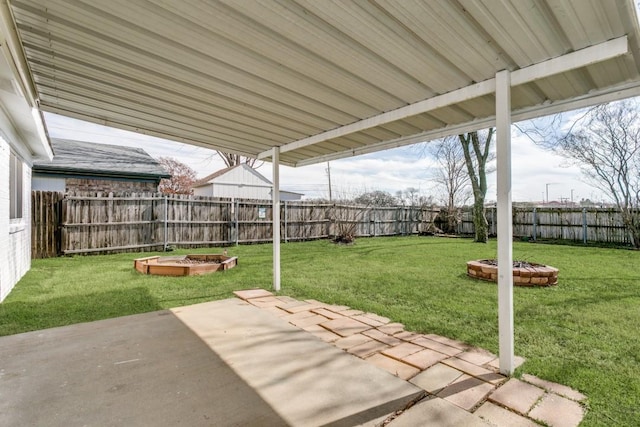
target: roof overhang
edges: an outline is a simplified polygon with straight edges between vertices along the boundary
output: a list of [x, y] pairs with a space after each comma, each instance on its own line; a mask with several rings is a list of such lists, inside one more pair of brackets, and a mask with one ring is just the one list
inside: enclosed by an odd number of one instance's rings
[[274, 2], [143, 2], [139, 1], [81, 2], [62, 0], [4, 0], [3, 21], [13, 25], [19, 49], [12, 51], [24, 82], [20, 84], [37, 99], [41, 110], [219, 150], [268, 159], [274, 147], [279, 147], [281, 164], [299, 166], [371, 152], [492, 126], [495, 121], [495, 73], [510, 70], [513, 121], [523, 120], [640, 94], [640, 33], [633, 1], [601, 2], [537, 0], [461, 0], [457, 2], [419, 2], [383, 0], [356, 2], [302, 0]]
[[[52, 152], [43, 118], [35, 100], [23, 85], [25, 78], [20, 70], [21, 66], [15, 61], [22, 56], [16, 54], [14, 41], [5, 21], [0, 20], [0, 134], [24, 160], [31, 163], [36, 160], [51, 160]], [[17, 45], [21, 52], [21, 46]]]

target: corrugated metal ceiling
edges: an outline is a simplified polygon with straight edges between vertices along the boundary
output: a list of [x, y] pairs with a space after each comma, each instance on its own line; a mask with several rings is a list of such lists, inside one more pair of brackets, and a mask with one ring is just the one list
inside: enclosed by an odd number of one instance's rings
[[[352, 1], [282, 0], [257, 1], [151, 0], [9, 0], [10, 5], [42, 110], [252, 157], [276, 146], [281, 146], [493, 78], [496, 72], [505, 69], [513, 71], [627, 35], [630, 52], [612, 59], [516, 86], [512, 90], [512, 107], [518, 119], [556, 111], [564, 101], [607, 93], [638, 94], [640, 59], [638, 24], [632, 0], [469, 0], [435, 1], [387, 0]], [[283, 152], [279, 158], [284, 164], [300, 165], [428, 139], [445, 133], [487, 127], [495, 113], [493, 92], [361, 130]]]

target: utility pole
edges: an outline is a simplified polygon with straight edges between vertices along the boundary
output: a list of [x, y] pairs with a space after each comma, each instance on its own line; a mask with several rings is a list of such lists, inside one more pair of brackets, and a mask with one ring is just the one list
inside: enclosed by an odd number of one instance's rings
[[331, 181], [330, 164], [331, 163], [327, 162], [327, 168], [326, 170], [328, 178], [328, 183], [329, 197], [329, 201], [332, 201], [332, 188]]
[[550, 185], [554, 185], [558, 183], [547, 183], [545, 184], [546, 188], [546, 202], [548, 205], [549, 201], [549, 195], [548, 190]]

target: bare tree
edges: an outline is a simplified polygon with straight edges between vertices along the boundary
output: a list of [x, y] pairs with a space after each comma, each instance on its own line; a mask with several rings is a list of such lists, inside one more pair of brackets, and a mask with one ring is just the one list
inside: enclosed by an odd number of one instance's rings
[[462, 147], [469, 178], [472, 186], [474, 200], [473, 209], [473, 219], [475, 231], [475, 242], [487, 243], [488, 237], [488, 223], [486, 218], [484, 205], [487, 191], [487, 173], [492, 172], [486, 168], [493, 157], [491, 149], [491, 144], [494, 134], [494, 128], [490, 128], [487, 132], [480, 132], [476, 131], [457, 135]]
[[257, 158], [248, 157], [236, 154], [228, 153], [217, 151], [218, 156], [222, 159], [227, 167], [231, 167], [244, 163], [253, 168], [257, 161]]
[[161, 157], [157, 160], [161, 165], [171, 176], [171, 178], [161, 180], [158, 188], [161, 193], [168, 194], [192, 194], [192, 187], [196, 180], [196, 172], [187, 165], [171, 157]]
[[438, 141], [430, 146], [430, 150], [436, 161], [439, 166], [435, 173], [434, 180], [438, 186], [444, 190], [444, 196], [442, 201], [445, 207], [443, 214], [447, 217], [443, 218], [446, 228], [445, 232], [455, 232], [458, 224], [461, 219], [458, 208], [466, 203], [470, 197], [470, 178], [466, 164], [463, 147], [457, 136], [451, 136]]
[[595, 106], [573, 121], [562, 136], [545, 144], [580, 167], [590, 184], [604, 192], [618, 207], [621, 211], [623, 222], [628, 231], [631, 242], [636, 249], [640, 249], [640, 106], [638, 101], [628, 100]]
[[359, 195], [353, 199], [356, 204], [370, 206], [395, 206], [398, 202], [396, 198], [388, 192], [379, 190], [374, 191], [366, 192]]

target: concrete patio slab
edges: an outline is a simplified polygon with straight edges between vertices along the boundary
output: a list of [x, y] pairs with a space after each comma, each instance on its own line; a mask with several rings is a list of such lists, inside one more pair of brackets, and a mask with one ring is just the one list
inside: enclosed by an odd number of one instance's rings
[[411, 401], [424, 393], [421, 389], [318, 339], [259, 308], [235, 299], [231, 299], [172, 309], [173, 313], [191, 329], [287, 422], [294, 426], [353, 426], [367, 422], [404, 407]]
[[176, 425], [193, 426], [286, 426], [287, 422], [279, 415], [242, 379], [188, 328], [168, 310], [19, 334], [0, 338], [0, 426], [13, 426], [162, 426]]

